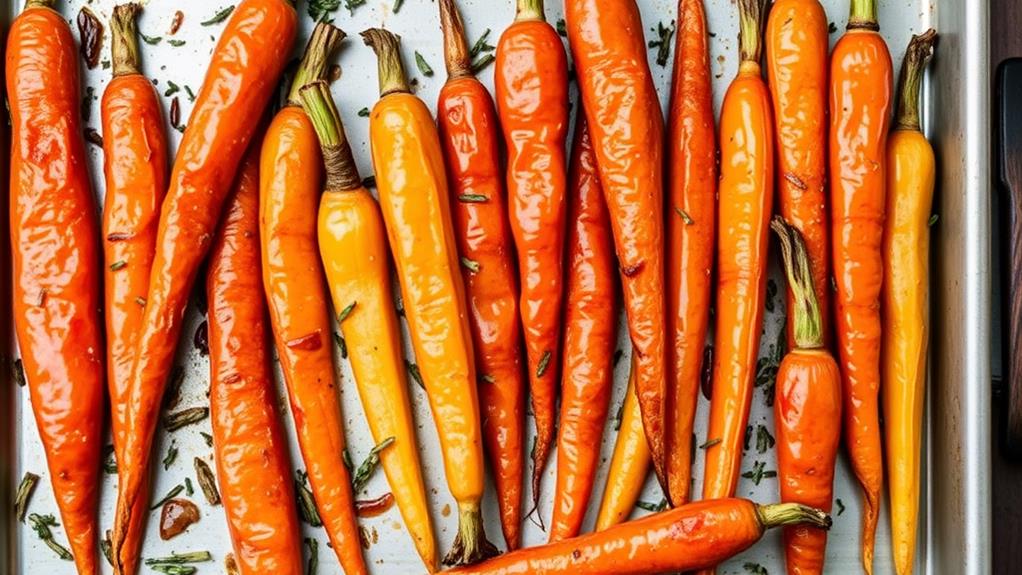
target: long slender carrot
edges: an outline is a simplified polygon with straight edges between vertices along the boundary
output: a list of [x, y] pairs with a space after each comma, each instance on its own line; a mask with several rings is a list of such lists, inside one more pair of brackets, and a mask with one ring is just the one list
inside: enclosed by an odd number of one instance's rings
[[345, 449], [344, 424], [339, 401], [331, 341], [328, 293], [317, 238], [317, 215], [323, 183], [323, 157], [313, 124], [301, 106], [300, 87], [324, 77], [329, 61], [345, 34], [331, 24], [319, 23], [313, 33], [291, 89], [288, 104], [272, 121], [262, 144], [260, 178], [260, 221], [263, 279], [277, 351], [288, 392], [297, 436], [316, 504], [334, 551], [347, 574], [367, 573], [359, 538], [350, 474], [341, 457]]
[[[811, 255], [798, 229], [777, 216], [771, 226], [779, 236], [790, 292], [794, 292], [793, 304], [788, 313], [795, 316], [795, 346], [784, 358], [779, 366], [776, 384], [775, 418], [779, 481], [782, 500], [816, 507], [829, 512], [832, 506], [835, 463], [840, 440], [840, 422], [842, 404], [840, 374], [836, 361], [825, 344], [824, 327], [820, 307], [816, 299]], [[826, 530], [800, 526], [785, 528], [784, 535], [787, 573], [807, 575], [823, 573], [827, 536]]]
[[519, 258], [522, 321], [527, 355], [531, 398], [537, 433], [532, 452], [533, 465], [532, 484], [533, 504], [538, 505], [540, 483], [545, 465], [555, 438], [557, 385], [561, 360], [560, 333], [564, 286], [563, 257], [566, 226], [567, 164], [565, 149], [569, 120], [567, 57], [559, 34], [545, 19], [543, 0], [518, 0], [515, 21], [502, 35], [497, 45], [495, 79], [495, 95], [507, 149], [507, 177], [512, 231]]
[[6, 56], [6, 86], [11, 118], [10, 225], [15, 329], [36, 422], [45, 451], [53, 490], [79, 575], [99, 573], [97, 546], [97, 510], [102, 437], [104, 369], [101, 307], [99, 226], [88, 173], [80, 117], [79, 76], [76, 44], [64, 18], [51, 8], [53, 0], [30, 0], [9, 29]]
[[674, 73], [668, 127], [669, 205], [666, 218], [669, 240], [667, 251], [668, 307], [669, 311], [668, 328], [673, 340], [669, 353], [674, 374], [667, 390], [665, 447], [670, 499], [677, 505], [688, 500], [691, 487], [692, 439], [709, 320], [716, 225], [717, 156], [707, 24], [702, 0], [680, 0], [678, 4], [677, 36]]
[[621, 524], [603, 531], [508, 554], [477, 566], [453, 570], [450, 575], [514, 575], [527, 573], [531, 575], [642, 575], [688, 571], [712, 566], [752, 546], [771, 528], [789, 525], [810, 525], [825, 529], [831, 525], [831, 517], [819, 510], [796, 504], [757, 505], [745, 499], [720, 499], [693, 503], [637, 520]]
[[119, 465], [120, 486], [112, 540], [117, 573], [124, 573], [123, 554], [126, 534], [149, 470], [150, 451], [164, 390], [183, 323], [183, 316], [200, 263], [209, 249], [224, 201], [232, 186], [238, 165], [257, 127], [254, 118], [260, 117], [290, 56], [298, 16], [288, 0], [243, 0], [235, 9], [213, 53], [212, 60], [173, 166], [169, 190], [163, 205], [147, 296], [137, 301], [146, 308], [143, 326], [137, 337], [132, 370], [127, 436]]
[[668, 486], [664, 452], [664, 427], [667, 361], [666, 299], [665, 295], [663, 197], [663, 116], [649, 68], [641, 18], [635, 0], [568, 0], [565, 4], [568, 36], [577, 67], [584, 107], [592, 136], [602, 185], [611, 216], [630, 334], [636, 360], [636, 384], [645, 430], [657, 476], [666, 493]]
[[[413, 347], [434, 416], [442, 448], [448, 485], [459, 507], [459, 530], [445, 564], [471, 564], [497, 553], [486, 538], [480, 510], [484, 481], [481, 429], [471, 329], [455, 239], [441, 145], [433, 119], [426, 105], [411, 93], [400, 58], [398, 38], [384, 29], [371, 29], [362, 33], [364, 40], [378, 54], [381, 97], [370, 114], [370, 141], [382, 211], [397, 269]], [[481, 269], [476, 262], [464, 260], [460, 263], [471, 270]]]
[[882, 380], [893, 555], [897, 575], [911, 575], [915, 558], [920, 492], [920, 474], [929, 331], [929, 296], [930, 218], [935, 183], [936, 165], [933, 149], [920, 130], [919, 97], [923, 74], [937, 38], [933, 29], [911, 39], [902, 67], [899, 92], [899, 105], [894, 128], [887, 145], [887, 216], [883, 247], [884, 254]]
[[883, 467], [878, 398], [880, 382], [881, 321], [880, 300], [883, 277], [882, 244], [885, 213], [886, 149], [892, 98], [892, 63], [888, 49], [878, 30], [876, 0], [852, 0], [848, 30], [834, 48], [831, 58], [829, 160], [830, 165], [832, 258], [836, 288], [835, 322], [845, 401], [844, 417], [845, 439], [856, 475], [864, 491], [862, 557], [865, 572], [872, 573], [874, 540], [880, 508]]
[[715, 346], [711, 403], [707, 440], [716, 444], [707, 446], [703, 498], [712, 499], [733, 495], [739, 478], [744, 434], [749, 414], [764, 308], [769, 226], [773, 198], [774, 172], [773, 130], [770, 96], [760, 70], [761, 43], [760, 38], [765, 7], [764, 0], [739, 0], [741, 61], [738, 74], [729, 87], [722, 106], [720, 131], [721, 153], [721, 173], [719, 197], [719, 232]]
[[[819, 0], [778, 0], [770, 9], [765, 38], [767, 69], [775, 116], [775, 138], [777, 149], [777, 186], [779, 211], [783, 217], [800, 231], [806, 243], [811, 262], [814, 284], [822, 318], [825, 343], [830, 344], [830, 265], [826, 191], [827, 93], [827, 69], [829, 41], [827, 16]], [[789, 313], [787, 320], [788, 349], [794, 348], [795, 315]], [[789, 291], [787, 309], [791, 310], [794, 303], [793, 294]]]
[[440, 0], [448, 78], [439, 96], [437, 118], [446, 159], [451, 202], [460, 253], [469, 260], [479, 264], [479, 273], [463, 267], [462, 273], [469, 299], [477, 367], [481, 374], [479, 387], [484, 439], [493, 471], [504, 538], [509, 551], [520, 546], [524, 432], [524, 382], [521, 358], [521, 325], [519, 316], [518, 287], [501, 156], [499, 123], [493, 101], [488, 91], [473, 75], [470, 53], [465, 39], [462, 21], [453, 0]]
[[599, 181], [592, 144], [585, 119], [580, 117], [577, 122], [571, 156], [568, 258], [564, 343], [561, 413], [558, 440], [557, 477], [549, 539], [553, 542], [577, 536], [581, 532], [600, 455], [599, 451], [613, 385], [613, 359], [616, 342], [616, 280], [614, 270], [613, 242], [608, 211]]
[[215, 458], [220, 491], [237, 564], [242, 575], [301, 575], [304, 571], [300, 530], [294, 495], [287, 441], [278, 415], [276, 390], [269, 364], [266, 309], [260, 270], [259, 213], [259, 152], [262, 141], [254, 140], [245, 158], [211, 253], [206, 289], [209, 308], [209, 341], [211, 372], [210, 402]]
[[366, 416], [376, 445], [393, 437], [393, 444], [379, 455], [394, 497], [415, 546], [429, 572], [436, 572], [438, 565], [435, 538], [429, 514], [426, 491], [420, 465], [414, 419], [405, 371], [401, 333], [393, 301], [386, 233], [378, 204], [362, 183], [327, 83], [320, 81], [305, 86], [300, 91], [304, 107], [318, 135], [325, 160], [326, 173], [325, 190], [320, 201], [318, 232], [320, 253]]
[[[114, 447], [118, 454], [125, 444], [134, 344], [142, 325], [144, 309], [136, 300], [147, 293], [151, 266], [154, 255], [160, 204], [166, 191], [168, 175], [168, 151], [163, 112], [158, 95], [151, 81], [141, 74], [136, 19], [142, 8], [138, 3], [118, 5], [111, 20], [113, 76], [104, 93], [102, 103], [103, 144], [106, 190], [103, 222], [108, 384], [111, 406]], [[138, 500], [127, 535], [124, 557], [125, 572], [136, 573], [143, 536], [148, 501], [143, 497]], [[144, 483], [141, 491], [147, 494], [149, 486]]]

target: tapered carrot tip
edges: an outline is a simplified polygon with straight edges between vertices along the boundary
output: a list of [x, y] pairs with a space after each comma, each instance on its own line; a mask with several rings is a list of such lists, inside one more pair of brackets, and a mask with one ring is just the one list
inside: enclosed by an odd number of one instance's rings
[[498, 551], [495, 546], [488, 541], [486, 537], [479, 505], [475, 504], [459, 504], [459, 530], [451, 550], [445, 557], [443, 561], [445, 565], [454, 566], [475, 564], [498, 555]]

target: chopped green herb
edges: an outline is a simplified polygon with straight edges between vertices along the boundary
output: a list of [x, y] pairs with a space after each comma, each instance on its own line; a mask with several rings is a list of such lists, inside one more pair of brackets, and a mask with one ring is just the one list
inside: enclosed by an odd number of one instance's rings
[[112, 475], [118, 473], [117, 463], [114, 446], [111, 444], [107, 444], [103, 450], [103, 467], [105, 472]]
[[167, 83], [169, 87], [164, 93], [164, 97], [169, 97], [176, 93], [180, 91], [180, 86], [174, 82], [168, 80]]
[[306, 546], [309, 552], [309, 557], [306, 571], [306, 575], [316, 575], [318, 567], [318, 541], [315, 539], [306, 537], [304, 540]]
[[208, 433], [204, 432], [200, 432], [200, 434], [203, 438], [208, 447], [213, 447], [213, 437]]
[[380, 462], [379, 455], [383, 450], [392, 445], [395, 441], [395, 437], [389, 437], [373, 448], [365, 460], [358, 468], [355, 473], [352, 481], [353, 485], [353, 490], [356, 494], [362, 490], [368, 482], [379, 465]]
[[664, 26], [663, 22], [659, 22], [655, 31], [658, 35], [658, 39], [649, 41], [648, 48], [658, 48], [656, 60], [657, 64], [661, 66], [666, 66], [670, 54], [671, 46], [671, 41], [675, 32], [675, 24], [672, 20], [670, 27]]
[[406, 367], [410, 375], [415, 382], [420, 387], [425, 390], [425, 386], [419, 367], [415, 363], [405, 360]]
[[110, 566], [113, 567], [112, 546], [110, 536], [110, 531], [108, 530], [105, 535], [104, 538], [100, 540], [100, 545], [101, 551]]
[[495, 61], [495, 56], [492, 54], [486, 54], [472, 62], [472, 73], [478, 73]]
[[624, 412], [624, 402], [622, 402], [617, 411], [614, 420], [614, 430], [619, 431], [621, 426]]
[[235, 10], [235, 6], [233, 5], [219, 11], [208, 20], [200, 22], [200, 26], [211, 26], [225, 21]]
[[[348, 13], [353, 14], [355, 9], [361, 6], [366, 4], [366, 0], [345, 0], [345, 8], [350, 11]], [[324, 4], [325, 3], [336, 3], [329, 0], [325, 0]]]
[[757, 563], [749, 562], [745, 562], [743, 567], [747, 573], [751, 573], [753, 575], [769, 575], [767, 569]]
[[164, 39], [160, 36], [148, 36], [139, 32], [139, 35], [143, 41], [147, 44], [152, 45], [156, 45], [160, 43]]
[[695, 222], [686, 211], [675, 205], [674, 208], [675, 212], [681, 217], [683, 222], [687, 225], [693, 225]]
[[537, 378], [542, 378], [546, 372], [548, 368], [550, 362], [552, 358], [551, 352], [547, 349], [542, 356], [537, 366], [536, 375]]
[[[340, 0], [309, 0], [307, 10], [309, 15], [316, 21], [324, 20], [327, 15], [339, 9], [340, 7]], [[352, 0], [346, 0], [349, 5]], [[350, 7], [349, 10], [353, 8], [354, 7]]]
[[839, 517], [845, 510], [845, 506], [843, 502], [840, 498], [836, 498], [838, 499], [835, 499], [835, 505], [836, 505], [838, 509], [837, 514]]
[[705, 442], [698, 447], [705, 450], [717, 445], [722, 442], [722, 438], [712, 438], [714, 439], [709, 439]]
[[489, 201], [489, 199], [486, 195], [480, 194], [462, 194], [458, 196], [459, 202], [466, 203], [485, 203]]
[[928, 226], [931, 227], [937, 224], [940, 218], [939, 214], [932, 214], [929, 219], [928, 222]]
[[184, 89], [188, 98], [190, 102], [195, 102], [196, 98], [196, 96], [191, 87], [185, 84]]
[[400, 10], [404, 2], [404, 0], [394, 0], [392, 11], [396, 15]]
[[354, 471], [354, 465], [349, 452], [346, 447], [342, 452], [342, 462], [349, 473]]
[[118, 260], [120, 261], [115, 262], [108, 267], [112, 271], [118, 271], [126, 267], [127, 263], [123, 260]]
[[190, 497], [194, 494], [194, 488], [190, 477], [185, 477], [184, 482], [185, 490], [185, 494]]
[[828, 32], [829, 34], [833, 34], [837, 32], [838, 28], [834, 22], [829, 22], [828, 25]]
[[462, 266], [468, 270], [473, 273], [479, 273], [481, 267], [479, 263], [466, 257], [462, 256], [460, 259]]
[[12, 370], [15, 383], [20, 387], [24, 387], [26, 384], [26, 378], [22, 359], [18, 358], [12, 362]]
[[168, 40], [168, 44], [169, 44], [174, 47], [180, 47], [185, 45], [187, 41], [175, 39], [170, 39], [172, 40]]
[[636, 506], [644, 510], [649, 511], [654, 513], [663, 511], [667, 508], [668, 504], [667, 499], [663, 499], [658, 503], [656, 504], [640, 500], [636, 502]]
[[369, 117], [370, 115], [370, 111], [368, 107], [364, 107], [358, 112], [358, 116], [363, 117]]
[[357, 304], [357, 301], [355, 301], [345, 307], [341, 312], [338, 317], [338, 323], [343, 323], [351, 314], [354, 310]]
[[205, 407], [195, 407], [179, 411], [168, 415], [164, 418], [163, 425], [165, 430], [172, 432], [189, 425], [194, 424], [205, 419], [209, 416], [209, 408]]
[[786, 351], [785, 329], [781, 329], [778, 333], [778, 338], [776, 342], [770, 345], [768, 356], [760, 357], [757, 361], [755, 384], [756, 388], [763, 388], [765, 398], [765, 402], [768, 407], [773, 405], [775, 396], [775, 387], [776, 379], [780, 363]]
[[423, 75], [427, 77], [431, 77], [434, 75], [434, 71], [421, 54], [417, 51], [415, 51], [414, 54], [416, 65], [419, 70]]
[[31, 526], [41, 540], [63, 560], [68, 561], [72, 561], [73, 557], [69, 550], [56, 541], [50, 527], [56, 527], [60, 526], [53, 515], [49, 514], [45, 515], [39, 515], [34, 513], [29, 515], [28, 519]]
[[23, 523], [30, 499], [39, 480], [39, 476], [30, 472], [26, 472], [23, 477], [16, 492], [15, 507], [15, 516], [18, 521]]
[[756, 436], [756, 448], [758, 453], [763, 454], [775, 445], [775, 438], [770, 433], [766, 427], [762, 425], [757, 425]]
[[557, 19], [556, 25], [556, 29], [559, 35], [563, 37], [567, 37], [566, 23], [565, 19]]
[[173, 488], [162, 498], [155, 503], [150, 509], [154, 510], [159, 508], [172, 499], [181, 493], [184, 489], [183, 485], [179, 484]]
[[491, 32], [491, 31], [488, 27], [479, 38], [475, 42], [470, 50], [469, 54], [470, 58], [474, 59], [477, 56], [482, 53], [491, 52], [495, 50], [494, 46], [488, 44], [488, 38]]
[[197, 552], [180, 553], [173, 553], [169, 556], [165, 557], [145, 559], [145, 566], [168, 565], [178, 565], [192, 563], [208, 562], [213, 560], [211, 553], [207, 551], [195, 551]]
[[338, 332], [334, 332], [334, 336], [335, 344], [339, 347], [340, 354], [343, 359], [348, 359], [348, 351], [346, 341], [342, 335]]
[[206, 499], [209, 504], [215, 506], [220, 504], [221, 500], [219, 493], [216, 486], [215, 477], [211, 469], [207, 463], [196, 456], [194, 459], [194, 467], [199, 485]]
[[753, 425], [747, 425], [744, 436], [743, 448], [746, 452], [749, 450], [753, 429]]
[[162, 461], [165, 471], [169, 470], [169, 468], [173, 463], [176, 459], [178, 454], [178, 450], [176, 446], [172, 443], [168, 449], [166, 456], [164, 457]]
[[313, 495], [307, 484], [307, 474], [302, 471], [298, 471], [296, 475], [295, 486], [298, 497], [300, 515], [302, 520], [313, 527], [322, 527], [322, 521], [318, 513]]
[[751, 479], [757, 487], [763, 479], [776, 477], [776, 471], [771, 471], [765, 470], [765, 462], [761, 461], [755, 461], [752, 471], [747, 471], [742, 474], [742, 478]]

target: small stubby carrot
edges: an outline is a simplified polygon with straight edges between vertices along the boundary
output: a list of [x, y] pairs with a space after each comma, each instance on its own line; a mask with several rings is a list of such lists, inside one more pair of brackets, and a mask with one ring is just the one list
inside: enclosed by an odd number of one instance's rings
[[99, 233], [100, 228], [88, 170], [88, 160], [82, 136], [77, 48], [67, 23], [48, 0], [30, 0], [9, 29], [6, 54], [6, 84], [11, 120], [9, 211], [13, 291], [13, 319], [34, 415], [46, 457], [53, 491], [79, 575], [99, 574], [97, 517], [103, 425], [104, 353]]
[[651, 462], [651, 456], [645, 436], [638, 399], [634, 391], [635, 370], [633, 361], [621, 414], [617, 437], [595, 526], [595, 531], [602, 531], [627, 520], [634, 509], [648, 476]]
[[[136, 300], [147, 293], [152, 262], [154, 255], [160, 205], [166, 190], [168, 175], [168, 150], [164, 116], [159, 97], [151, 81], [141, 73], [136, 18], [143, 8], [139, 4], [129, 3], [116, 6], [111, 20], [113, 77], [104, 92], [101, 107], [106, 190], [103, 214], [105, 309], [107, 344], [107, 378], [112, 416], [112, 432], [115, 451], [121, 450], [125, 443], [134, 343], [142, 324], [144, 309]], [[124, 549], [124, 566], [127, 573], [137, 572], [148, 502], [144, 497], [137, 500]], [[142, 492], [148, 492], [148, 485], [143, 485]]]
[[111, 539], [116, 573], [123, 574], [123, 552], [126, 533], [142, 497], [142, 484], [148, 477], [152, 443], [164, 391], [184, 321], [184, 314], [200, 265], [211, 246], [222, 208], [234, 182], [239, 164], [258, 126], [258, 122], [290, 57], [297, 21], [296, 11], [288, 0], [242, 0], [234, 10], [214, 50], [207, 74], [176, 156], [166, 197], [161, 207], [160, 223], [147, 295], [136, 300], [145, 308], [144, 320], [135, 344], [125, 444], [118, 462], [119, 480], [117, 510]]
[[617, 332], [616, 300], [617, 296], [612, 234], [607, 207], [599, 182], [592, 144], [584, 118], [579, 118], [576, 125], [569, 178], [569, 231], [567, 265], [567, 303], [565, 307], [561, 412], [557, 445], [557, 473], [549, 540], [553, 542], [577, 536], [581, 531], [587, 510], [600, 457], [599, 452], [613, 386], [613, 361]]
[[314, 499], [328, 537], [345, 573], [351, 575], [367, 573], [359, 537], [350, 473], [342, 457], [346, 444], [334, 362], [327, 287], [319, 251], [317, 217], [323, 180], [323, 156], [313, 124], [301, 106], [300, 87], [310, 82], [323, 79], [331, 57], [345, 37], [343, 31], [323, 21], [316, 26], [294, 80], [287, 104], [272, 120], [263, 140], [260, 163], [260, 224], [263, 281], [276, 348], [290, 400], [295, 429]]
[[525, 381], [523, 375], [518, 280], [508, 213], [499, 123], [494, 103], [488, 91], [474, 75], [461, 17], [453, 0], [440, 0], [448, 80], [440, 91], [437, 119], [446, 160], [452, 210], [460, 255], [479, 265], [478, 273], [464, 266], [462, 270], [470, 309], [477, 369], [480, 374], [479, 394], [484, 440], [493, 472], [502, 529], [508, 551], [520, 547], [524, 443]]
[[669, 497], [674, 504], [682, 504], [689, 499], [692, 482], [692, 437], [701, 379], [703, 358], [709, 323], [713, 282], [712, 272], [715, 253], [717, 173], [716, 139], [707, 26], [703, 0], [679, 0], [673, 82], [668, 123], [668, 206], [666, 215], [668, 235], [667, 259], [668, 303], [668, 332], [673, 344], [668, 349], [673, 376], [668, 383], [667, 394], [665, 447]]
[[208, 329], [211, 371], [210, 402], [213, 443], [219, 489], [240, 575], [272, 574], [279, 575], [301, 575], [304, 571], [300, 528], [295, 501], [287, 439], [278, 414], [276, 388], [270, 367], [266, 307], [260, 271], [259, 210], [259, 153], [261, 140], [254, 140], [241, 166], [234, 192], [228, 200], [223, 220], [212, 249], [206, 286], [209, 318]]
[[[779, 0], [771, 7], [765, 34], [766, 63], [775, 116], [775, 138], [777, 149], [777, 188], [779, 213], [800, 231], [806, 243], [811, 261], [815, 289], [823, 323], [823, 335], [829, 346], [830, 334], [830, 262], [827, 208], [827, 114], [829, 33], [827, 16], [819, 0]], [[787, 320], [787, 336], [789, 349], [794, 347], [794, 314], [789, 314]], [[794, 301], [789, 291], [787, 309], [791, 309]]]
[[450, 575], [507, 575], [527, 573], [531, 575], [643, 575], [689, 571], [713, 566], [751, 547], [771, 528], [792, 525], [809, 525], [822, 529], [830, 528], [831, 518], [825, 512], [799, 504], [787, 503], [760, 506], [746, 499], [725, 498], [692, 503], [615, 526], [603, 531], [510, 553], [476, 566], [451, 570]]
[[[832, 505], [835, 464], [841, 436], [840, 425], [842, 402], [840, 374], [837, 363], [825, 343], [822, 311], [816, 299], [811, 254], [797, 227], [777, 215], [771, 225], [779, 237], [790, 292], [794, 292], [793, 303], [787, 312], [795, 317], [794, 328], [795, 345], [779, 365], [776, 383], [775, 420], [779, 483], [782, 501], [807, 505], [829, 512]], [[827, 531], [809, 526], [785, 527], [784, 535], [787, 572], [796, 575], [822, 574], [826, 552]]]
[[459, 529], [451, 550], [444, 558], [444, 564], [472, 564], [495, 554], [496, 550], [486, 538], [481, 510], [484, 482], [484, 466], [476, 368], [466, 295], [459, 267], [477, 268], [471, 261], [459, 261], [441, 143], [432, 115], [426, 105], [412, 94], [401, 62], [398, 37], [379, 28], [363, 31], [363, 40], [377, 53], [381, 97], [370, 112], [370, 144], [382, 212], [398, 276], [414, 353], [437, 427], [448, 486], [459, 508]]
[[565, 7], [567, 31], [578, 74], [580, 91], [597, 159], [601, 182], [610, 212], [630, 336], [636, 360], [635, 390], [638, 395], [646, 435], [655, 471], [663, 489], [668, 493], [664, 441], [664, 425], [668, 351], [665, 273], [663, 172], [664, 160], [663, 115], [647, 60], [647, 51], [640, 14], [635, 0], [566, 0]]
[[326, 82], [317, 81], [300, 89], [303, 105], [319, 138], [325, 161], [326, 178], [318, 215], [318, 235], [320, 255], [364, 410], [376, 446], [390, 439], [394, 442], [379, 455], [393, 496], [417, 551], [430, 574], [438, 569], [437, 547], [429, 513], [427, 494], [420, 463], [414, 416], [410, 399], [400, 329], [391, 291], [390, 260], [385, 229], [379, 205], [362, 183], [352, 152]]
[[560, 330], [564, 297], [564, 246], [566, 230], [567, 164], [565, 148], [569, 125], [568, 78], [567, 58], [562, 41], [556, 30], [545, 19], [543, 0], [518, 0], [515, 20], [502, 35], [496, 48], [495, 96], [507, 150], [507, 177], [511, 228], [518, 254], [521, 289], [521, 311], [533, 412], [537, 433], [533, 446], [532, 492], [534, 505], [538, 505], [541, 478], [556, 435], [557, 395], [561, 358]]
[[720, 129], [721, 155], [721, 174], [719, 190], [719, 208], [718, 273], [716, 299], [716, 319], [711, 404], [706, 441], [715, 443], [706, 447], [703, 498], [708, 499], [733, 496], [740, 473], [744, 434], [749, 416], [764, 312], [770, 218], [773, 202], [774, 172], [773, 128], [770, 97], [760, 69], [762, 19], [765, 8], [764, 0], [739, 0], [741, 60], [738, 73], [728, 88], [722, 107]]
[[883, 333], [882, 362], [883, 406], [894, 565], [897, 575], [909, 575], [913, 570], [918, 527], [923, 421], [925, 403], [929, 333], [929, 293], [930, 222], [936, 174], [934, 150], [922, 132], [919, 109], [919, 99], [924, 70], [932, 55], [937, 36], [933, 29], [912, 37], [902, 65], [894, 129], [887, 143], [887, 206], [883, 246], [884, 280], [882, 293]]
[[863, 490], [864, 500], [861, 544], [863, 568], [872, 574], [875, 536], [880, 510], [880, 498], [883, 485], [883, 463], [879, 397], [881, 370], [881, 288], [883, 281], [882, 246], [885, 220], [886, 152], [893, 94], [892, 63], [888, 48], [878, 29], [876, 0], [852, 0], [848, 30], [834, 47], [831, 57], [830, 94], [829, 168], [836, 339], [843, 384], [845, 441], [855, 474]]

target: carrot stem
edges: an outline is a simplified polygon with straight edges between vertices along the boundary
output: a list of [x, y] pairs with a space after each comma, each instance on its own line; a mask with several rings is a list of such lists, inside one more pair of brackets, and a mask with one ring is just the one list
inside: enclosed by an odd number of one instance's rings
[[523, 21], [534, 20], [545, 21], [544, 3], [543, 0], [517, 0], [516, 21]]
[[382, 28], [369, 28], [361, 34], [366, 45], [370, 46], [378, 57], [378, 68], [380, 97], [393, 93], [410, 93], [410, 89], [399, 51], [400, 39], [392, 33]]
[[302, 105], [300, 91], [304, 86], [325, 78], [328, 62], [346, 36], [344, 32], [335, 26], [325, 22], [320, 22], [315, 28], [309, 41], [304, 55], [294, 78], [288, 98], [288, 105], [298, 107]]
[[348, 191], [362, 188], [358, 170], [338, 112], [334, 102], [327, 82], [321, 80], [305, 86], [300, 91], [304, 109], [315, 129], [320, 141], [323, 153], [326, 173], [325, 191]]
[[851, 0], [850, 17], [847, 26], [847, 30], [859, 29], [863, 29], [876, 31], [879, 30], [877, 0]]
[[445, 65], [450, 79], [469, 76], [473, 75], [470, 51], [465, 36], [463, 20], [453, 0], [441, 0], [440, 6], [441, 20], [444, 42]]
[[783, 261], [789, 285], [794, 297], [794, 308], [788, 312], [794, 314], [794, 336], [796, 345], [800, 350], [824, 348], [824, 339], [820, 309], [815, 290], [807, 248], [801, 234], [795, 227], [790, 225], [781, 216], [775, 216], [770, 225], [780, 239]]
[[933, 53], [934, 45], [937, 39], [936, 30], [930, 29], [922, 35], [914, 35], [907, 49], [899, 80], [898, 99], [898, 110], [896, 114], [895, 130], [921, 131], [921, 126], [919, 108], [919, 98], [924, 70]]
[[471, 565], [497, 555], [497, 550], [485, 537], [482, 515], [478, 503], [470, 504], [459, 504], [459, 530], [450, 552], [444, 559], [445, 565]]
[[26, 0], [25, 9], [34, 8], [38, 7], [41, 8], [52, 8], [55, 0]]
[[757, 506], [757, 513], [761, 524], [764, 529], [769, 529], [780, 526], [805, 524], [822, 529], [829, 529], [833, 523], [830, 515], [818, 509], [795, 503], [781, 503], [779, 504], [763, 505]]
[[113, 65], [113, 73], [114, 77], [138, 74], [140, 73], [140, 61], [136, 19], [142, 8], [140, 4], [132, 2], [116, 6], [111, 21], [112, 38], [111, 49]]
[[740, 30], [740, 52], [741, 62], [752, 62], [758, 65], [761, 60], [762, 50], [762, 30], [767, 3], [763, 0], [739, 0]]

